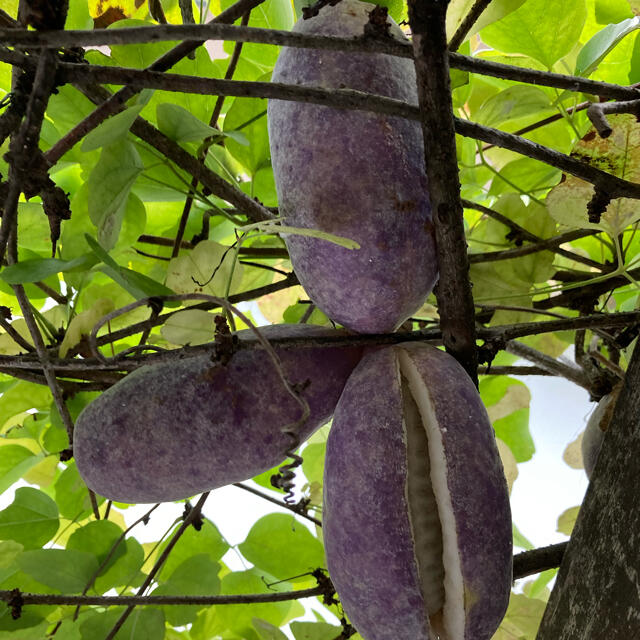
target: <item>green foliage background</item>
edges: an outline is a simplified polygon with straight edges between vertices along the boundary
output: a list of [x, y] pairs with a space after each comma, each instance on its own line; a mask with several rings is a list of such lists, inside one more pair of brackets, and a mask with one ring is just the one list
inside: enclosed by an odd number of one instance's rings
[[[19, 204], [19, 263], [0, 272], [0, 304], [12, 310], [12, 327], [31, 342], [10, 285], [23, 282], [48, 345], [59, 345], [61, 357], [81, 353], [82, 338], [105, 313], [148, 295], [195, 290], [192, 276], [201, 281], [222, 264], [206, 292], [221, 296], [246, 291], [280, 279], [273, 270], [238, 264], [225, 248], [233, 243], [238, 221], [218, 198], [199, 192], [187, 224], [185, 240], [200, 233], [205, 219], [209, 226], [205, 241], [170, 261], [170, 247], [140, 243], [140, 235], [174, 238], [191, 178], [128, 131], [138, 114], [195, 155], [205, 138], [216, 135], [206, 165], [267, 206], [277, 206], [268, 142], [264, 99], [225, 99], [219, 133], [208, 125], [215, 98], [161, 91], [145, 91], [130, 101], [127, 110], [107, 120], [65, 155], [51, 170], [52, 179], [70, 195], [72, 211], [52, 259], [48, 222], [37, 197]], [[14, 496], [0, 514], [0, 588], [43, 593], [133, 594], [177, 525], [167, 522], [167, 535], [155, 544], [137, 542], [135, 528], [124, 536], [126, 504], [109, 505], [109, 519], [94, 520], [88, 493], [72, 460], [62, 461], [59, 455], [70, 445], [48, 387], [0, 373], [0, 490]], [[640, 82], [639, 6], [631, 0], [495, 0], [463, 46], [463, 53], [513, 65], [584, 76], [624, 85]], [[312, 576], [295, 577], [325, 564], [321, 536], [292, 515], [273, 513], [258, 520], [235, 552], [246, 560], [247, 571], [232, 571], [222, 559], [230, 546], [209, 518], [198, 532], [190, 526], [154, 582], [152, 594], [201, 595], [268, 592], [265, 582], [280, 581], [278, 591], [316, 585]], [[546, 198], [561, 179], [560, 171], [543, 163], [458, 137], [458, 156], [463, 197], [491, 207], [542, 238], [587, 225], [580, 186], [568, 181]], [[256, 605], [138, 607], [117, 637], [143, 640], [280, 639], [286, 626], [297, 640], [333, 640], [342, 632], [329, 617], [301, 623], [303, 608], [297, 601]], [[527, 134], [527, 138], [566, 153], [572, 152], [591, 128], [584, 111], [570, 111], [590, 96], [453, 71], [455, 109], [457, 116], [512, 132], [559, 113], [562, 117]], [[564, 286], [551, 278], [557, 270], [580, 267], [573, 260], [546, 251], [507, 261], [475, 263], [471, 271], [476, 303], [517, 307], [495, 311], [491, 325], [545, 319], [531, 307], [534, 300]], [[0, 604], [0, 639], [36, 639], [52, 634], [59, 640], [103, 638], [119, 616], [118, 608], [83, 607], [75, 620], [72, 606], [28, 606], [16, 621], [5, 604]], [[528, 426], [529, 394], [520, 382], [505, 376], [485, 376], [479, 386], [499, 436], [521, 464], [535, 454]], [[636, 215], [634, 207], [605, 220], [602, 233], [566, 244], [575, 253], [602, 262], [617, 261], [621, 273], [631, 267], [637, 254]], [[529, 581], [513, 598], [496, 640], [533, 639], [554, 570]], [[93, 110], [93, 105], [72, 86], [62, 86], [49, 102], [40, 147], [46, 150]], [[191, 309], [150, 334], [148, 343], [166, 349], [213, 339], [212, 314]], [[481, 252], [514, 247], [506, 227], [476, 211], [465, 211], [470, 251]], [[174, 45], [167, 42], [87, 51], [88, 62], [143, 68]], [[297, 322], [306, 310], [304, 293], [298, 286], [260, 299], [260, 309], [271, 322]], [[320, 518], [325, 429], [303, 448], [306, 495]], [[234, 80], [268, 80], [277, 56], [276, 46], [246, 44]], [[288, 0], [266, 0], [251, 16], [250, 25], [289, 30], [302, 6]], [[178, 73], [223, 78], [233, 43], [226, 43], [215, 60], [204, 47], [172, 69]], [[627, 142], [616, 149], [619, 174], [634, 180], [629, 172], [637, 163], [637, 124], [620, 118]], [[572, 333], [530, 337], [523, 342], [556, 357], [574, 341]], [[631, 282], [600, 302], [610, 311], [637, 308], [637, 283]], [[67, 29], [91, 29], [95, 2], [72, 2]], [[451, 34], [474, 2], [453, 0], [448, 13]], [[82, 391], [68, 395], [68, 405], [74, 418], [98, 393]], [[111, 332], [149, 317], [144, 307], [111, 322]], [[277, 235], [251, 237], [246, 247], [284, 249]], [[1, 331], [0, 354], [13, 355], [24, 351], [9, 333]], [[146, 2], [117, 27], [150, 23]], [[0, 63], [0, 98], [11, 89], [11, 67]], [[181, 22], [177, 0], [162, 2], [169, 23]], [[115, 341], [105, 353], [118, 353], [136, 344], [136, 336]], [[404, 3], [394, 0], [385, 3], [398, 22], [406, 17]], [[290, 271], [286, 258], [261, 259], [261, 265]], [[0, 174], [7, 176], [6, 143], [0, 151]], [[215, 13], [231, 4], [230, 0], [214, 0], [209, 7]], [[516, 358], [502, 351], [493, 364], [511, 364]], [[421, 313], [425, 322], [433, 318], [433, 298]], [[265, 474], [256, 481], [278, 499]], [[316, 311], [308, 321], [323, 325], [328, 318]], [[558, 525], [569, 535], [571, 512]], [[4, 9], [16, 16], [17, 0], [10, 0]], [[622, 255], [613, 252], [613, 237], [625, 248]], [[518, 548], [529, 543], [513, 528]], [[43, 283], [57, 294], [58, 302], [36, 283]], [[99, 512], [104, 516], [108, 503], [98, 496]], [[593, 154], [611, 154], [611, 149], [597, 147]]]

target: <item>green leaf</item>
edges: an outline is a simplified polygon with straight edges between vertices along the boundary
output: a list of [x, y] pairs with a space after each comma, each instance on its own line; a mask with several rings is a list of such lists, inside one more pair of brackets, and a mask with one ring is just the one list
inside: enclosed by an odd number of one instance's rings
[[[257, 617], [277, 627], [282, 626], [287, 620], [304, 612], [301, 604], [294, 601], [245, 605], [226, 605], [222, 607], [218, 607], [217, 618], [222, 629], [226, 629], [246, 640], [260, 640], [253, 626], [253, 620]], [[275, 591], [289, 591], [293, 586], [288, 583], [279, 584], [269, 589], [265, 583], [274, 580], [269, 576], [265, 576], [263, 572], [254, 569], [247, 571], [230, 573], [222, 578], [221, 594], [273, 593]]]
[[640, 17], [636, 16], [615, 24], [609, 24], [591, 38], [584, 46], [579, 53], [576, 61], [575, 74], [582, 76], [588, 76], [594, 71], [602, 60], [628, 35], [640, 27]]
[[514, 546], [527, 550], [535, 548], [535, 547], [520, 531], [514, 523], [512, 523], [513, 541]]
[[73, 317], [67, 328], [62, 342], [59, 348], [59, 358], [65, 358], [71, 348], [79, 344], [84, 338], [88, 337], [99, 320], [109, 313], [114, 309], [113, 301], [109, 298], [101, 298], [94, 303], [91, 307]]
[[[296, 304], [289, 306], [283, 313], [283, 321], [286, 323], [297, 324], [309, 310], [309, 304], [296, 303]], [[306, 324], [314, 324], [326, 326], [330, 324], [329, 318], [319, 309], [316, 306], [306, 320]]]
[[[293, 517], [285, 514], [270, 514], [257, 521], [251, 529], [245, 541], [239, 545], [239, 549], [245, 558], [257, 567], [282, 580], [292, 580], [296, 576], [312, 571], [317, 568], [325, 566], [324, 550], [321, 542], [311, 534], [307, 528]], [[287, 553], [283, 554], [281, 549], [287, 549]]]
[[89, 11], [88, 3], [80, 2], [69, 3], [69, 7], [66, 18], [65, 27], [66, 30], [88, 30], [93, 29], [94, 24]]
[[523, 640], [535, 637], [546, 606], [546, 602], [534, 598], [530, 598], [522, 594], [517, 594], [512, 592], [506, 614], [497, 632], [492, 638], [492, 640]]
[[10, 539], [20, 543], [27, 549], [31, 549], [41, 547], [53, 537], [57, 531], [59, 526], [58, 509], [55, 502], [42, 491], [29, 487], [21, 487], [16, 490], [13, 503], [0, 512], [0, 540]]
[[[481, 15], [467, 35], [467, 39], [485, 26], [499, 20], [509, 13], [513, 12], [525, 2], [525, 0], [493, 0]], [[476, 0], [451, 0], [448, 7], [446, 16], [447, 34], [449, 40], [452, 37], [473, 6]]]
[[547, 588], [548, 583], [557, 575], [559, 569], [550, 569], [540, 573], [535, 580], [525, 584], [523, 590], [528, 597], [534, 598], [547, 599], [549, 591]]
[[[220, 580], [217, 575], [220, 569], [220, 565], [211, 561], [207, 554], [195, 554], [188, 558], [175, 569], [167, 581], [154, 590], [153, 595], [197, 595], [204, 596], [217, 595], [220, 590]], [[204, 605], [178, 606], [174, 605], [163, 607], [167, 621], [174, 626], [180, 626], [193, 623], [197, 615], [198, 611], [202, 609]]]
[[342, 628], [323, 622], [299, 622], [295, 621], [290, 624], [291, 630], [296, 640], [333, 640], [341, 635]]
[[[115, 636], [113, 640], [163, 640], [165, 633], [165, 622], [163, 612], [157, 608], [145, 607], [140, 607], [135, 609]], [[80, 626], [82, 640], [95, 640], [106, 637], [122, 614], [122, 608], [116, 608], [112, 610], [88, 615], [86, 619]]]
[[[58, 478], [54, 486], [56, 501], [61, 515], [66, 518], [72, 520], [88, 516], [91, 511], [91, 503], [88, 489], [78, 472], [75, 462], [72, 460]], [[97, 496], [98, 502], [103, 502], [104, 498]]]
[[49, 389], [45, 386], [23, 381], [17, 381], [9, 389], [4, 389], [0, 398], [0, 416], [3, 416], [5, 421], [9, 418], [30, 409], [37, 409], [42, 410], [48, 408], [51, 402], [51, 395]]
[[141, 544], [134, 538], [129, 537], [123, 544], [124, 548], [124, 553], [116, 559], [113, 564], [109, 563], [106, 569], [102, 571], [100, 575], [95, 582], [95, 592], [102, 593], [112, 588], [128, 586], [139, 586], [142, 582], [143, 576], [141, 570], [145, 557], [145, 553]]
[[[200, 530], [190, 527], [182, 534], [162, 568], [159, 576], [165, 581], [177, 568], [195, 554], [205, 554], [214, 565], [222, 558], [229, 549], [229, 545], [223, 537], [214, 523], [205, 519]], [[180, 525], [176, 525], [169, 536], [158, 548], [158, 555], [162, 554], [172, 536]]]
[[505, 442], [519, 463], [530, 459], [535, 451], [535, 447], [529, 431], [529, 410], [530, 392], [524, 383], [506, 376], [484, 377], [480, 383], [480, 392], [495, 430], [496, 436]]
[[[245, 166], [249, 175], [255, 175], [259, 169], [271, 165], [266, 113], [266, 104], [264, 100], [252, 98], [236, 98], [226, 116], [224, 122], [224, 131], [228, 136], [233, 132], [243, 134], [251, 142], [248, 146], [239, 141], [232, 138], [227, 140], [226, 145], [230, 153]], [[270, 73], [260, 78], [260, 81], [269, 81]]]
[[47, 115], [55, 125], [56, 130], [60, 136], [65, 134], [95, 109], [95, 105], [81, 93], [70, 85], [63, 85], [57, 88], [56, 93], [52, 94], [47, 105]]
[[32, 467], [39, 463], [44, 458], [40, 455], [35, 455], [31, 450], [19, 445], [7, 445], [5, 446], [0, 446], [0, 493], [4, 492], [15, 482], [20, 478]]
[[0, 273], [0, 277], [6, 282], [10, 284], [19, 284], [27, 282], [35, 282], [43, 280], [54, 274], [69, 271], [88, 269], [96, 263], [95, 256], [86, 254], [77, 258], [70, 260], [63, 260], [51, 258], [43, 258], [23, 261], [6, 267]]
[[488, 98], [482, 105], [477, 113], [476, 118], [479, 123], [492, 127], [497, 127], [505, 122], [548, 110], [551, 106], [548, 96], [542, 90], [535, 87], [523, 86], [512, 86]]
[[44, 638], [50, 625], [46, 620], [43, 623], [43, 618], [35, 612], [27, 611], [23, 613], [18, 621], [12, 619], [10, 610], [5, 603], [0, 603], [0, 640], [34, 640]]
[[18, 564], [23, 571], [38, 581], [63, 593], [77, 593], [81, 592], [99, 566], [97, 559], [92, 553], [65, 549], [39, 549], [23, 552], [18, 559]]
[[[267, 0], [251, 10], [249, 26], [268, 29], [288, 30], [292, 29], [294, 18], [292, 0]], [[273, 68], [278, 54], [278, 48], [252, 43], [244, 43], [241, 58], [255, 63], [263, 68]], [[233, 4], [235, 0], [220, 0], [221, 9], [225, 9]], [[226, 52], [231, 52], [234, 43], [226, 43], [225, 48]]]
[[101, 565], [109, 555], [108, 564], [102, 568], [102, 573], [110, 567], [121, 557], [125, 554], [126, 548], [124, 539], [116, 546], [123, 532], [121, 528], [114, 522], [107, 520], [99, 520], [90, 522], [75, 530], [68, 539], [65, 549], [89, 553], [93, 554]]
[[91, 220], [98, 230], [98, 238], [102, 246], [108, 250], [114, 247], [119, 235], [127, 199], [132, 186], [144, 168], [142, 161], [134, 145], [125, 139], [103, 149], [98, 163], [90, 174], [88, 182], [88, 209]]
[[302, 466], [304, 474], [309, 482], [317, 482], [322, 484], [323, 480], [324, 464], [326, 445], [325, 443], [311, 443], [306, 446], [302, 452], [303, 462]]
[[597, 23], [606, 25], [620, 22], [628, 18], [634, 17], [628, 0], [595, 0], [595, 16]]
[[541, 162], [528, 158], [520, 158], [506, 164], [494, 178], [488, 195], [499, 195], [505, 192], [520, 192], [534, 195], [541, 190], [545, 190], [557, 184], [561, 177], [560, 171]]
[[287, 636], [277, 627], [257, 617], [252, 619], [252, 623], [254, 628], [257, 632], [261, 640], [287, 640]]
[[580, 35], [587, 16], [585, 0], [563, 0], [563, 2], [549, 2], [545, 0], [528, 0], [514, 12], [510, 13], [500, 20], [482, 29], [480, 38], [490, 46], [505, 53], [518, 53], [527, 55], [543, 63], [550, 70], [556, 62], [569, 53]]
[[102, 147], [106, 147], [123, 141], [126, 137], [133, 123], [140, 113], [144, 105], [139, 104], [128, 108], [104, 121], [93, 130], [84, 138], [81, 148], [84, 153]]
[[[120, 267], [98, 243], [89, 235], [85, 233], [85, 239], [96, 256], [106, 264], [99, 269], [101, 270], [135, 298], [140, 299], [148, 297], [173, 295], [175, 292], [162, 284], [143, 274], [133, 270], [124, 267]], [[179, 302], [168, 302], [166, 306], [177, 306]]]
[[159, 129], [174, 141], [183, 143], [200, 141], [219, 132], [206, 124], [179, 105], [167, 103], [162, 103], [157, 105], [156, 109], [158, 125]]

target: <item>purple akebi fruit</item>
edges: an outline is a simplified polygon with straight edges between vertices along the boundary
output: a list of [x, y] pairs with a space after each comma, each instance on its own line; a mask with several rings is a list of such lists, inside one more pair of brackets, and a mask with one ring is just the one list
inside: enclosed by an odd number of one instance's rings
[[[270, 357], [263, 348], [238, 350], [225, 365], [215, 361], [207, 354], [141, 367], [110, 388], [84, 409], [77, 420], [74, 435], [74, 453], [79, 472], [89, 487], [99, 494], [121, 502], [156, 502], [182, 499], [204, 491], [247, 479], [271, 468], [285, 459], [291, 441], [280, 429], [300, 419], [302, 407], [287, 391]], [[312, 412], [299, 433], [302, 442], [330, 418], [349, 375], [361, 357], [361, 349], [357, 347], [317, 347], [275, 348], [289, 382], [298, 385]], [[309, 325], [284, 325], [260, 329], [268, 339], [284, 336], [307, 338], [339, 334], [334, 331]], [[238, 333], [240, 339], [253, 337], [251, 330]]]
[[[284, 236], [295, 271], [310, 298], [335, 321], [355, 331], [366, 333], [393, 331], [423, 304], [438, 278], [435, 245], [424, 163], [423, 137], [418, 122], [369, 112], [337, 109], [303, 102], [271, 100], [267, 108], [272, 161], [279, 202], [279, 212], [288, 226], [316, 229], [355, 240], [361, 247], [353, 251], [324, 240], [297, 235]], [[411, 60], [387, 55], [293, 48], [283, 48], [273, 73], [272, 82], [337, 89], [345, 88], [386, 96], [417, 105], [415, 70]], [[294, 32], [347, 37], [362, 36], [374, 5], [353, 0], [343, 0], [335, 6], [324, 6], [317, 17], [297, 22]], [[389, 36], [407, 42], [400, 28], [389, 19]]]
[[512, 530], [508, 491], [491, 424], [475, 387], [461, 366], [447, 353], [425, 345], [405, 344], [367, 354], [352, 374], [337, 406], [327, 445], [324, 485], [323, 535], [329, 572], [346, 613], [365, 640], [490, 640], [506, 612], [512, 579]]

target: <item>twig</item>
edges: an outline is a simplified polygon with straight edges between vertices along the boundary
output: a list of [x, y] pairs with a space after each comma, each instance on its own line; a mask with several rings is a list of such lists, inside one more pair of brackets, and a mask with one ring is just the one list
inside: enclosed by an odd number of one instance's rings
[[[513, 231], [515, 235], [523, 240], [527, 240], [533, 243], [545, 242], [543, 240], [498, 211], [469, 200], [463, 199], [462, 202], [465, 208], [473, 209], [481, 212], [503, 224]], [[589, 258], [573, 252], [556, 247], [553, 252], [575, 261], [604, 271], [606, 266]], [[584, 232], [585, 236], [590, 235], [596, 235], [601, 230], [580, 230], [580, 232]], [[572, 239], [577, 239], [578, 236]]]
[[456, 132], [463, 136], [472, 138], [495, 145], [543, 162], [590, 183], [608, 193], [613, 198], [622, 197], [640, 199], [640, 185], [607, 173], [591, 165], [577, 161], [573, 158], [560, 152], [506, 132], [477, 124], [466, 120], [456, 119]]
[[[514, 135], [522, 136], [532, 131], [557, 121], [562, 120], [565, 116], [561, 113], [557, 113], [553, 115], [540, 120], [515, 131]], [[591, 103], [589, 100], [584, 102], [580, 103], [574, 107], [567, 107], [565, 111], [567, 115], [579, 112], [588, 108]], [[496, 146], [492, 144], [487, 144], [482, 147], [482, 151], [484, 152]]]
[[[179, 310], [168, 312], [159, 316], [153, 321], [147, 320], [129, 326], [121, 330], [111, 332], [103, 336], [98, 337], [96, 341], [97, 346], [101, 346], [135, 334], [145, 330], [149, 327], [158, 326], [165, 323], [171, 316], [185, 310], [180, 308]], [[283, 280], [270, 284], [242, 293], [229, 296], [228, 300], [231, 304], [235, 304], [254, 299], [289, 288], [298, 284], [297, 276], [292, 272], [287, 275]], [[219, 306], [211, 302], [204, 302], [193, 305], [190, 305], [189, 309], [208, 310], [219, 308]]]
[[[324, 587], [317, 586], [312, 588], [294, 591], [270, 593], [206, 596], [173, 596], [169, 595], [159, 596], [152, 595], [120, 596], [97, 596], [54, 594], [19, 593], [23, 605], [93, 605], [105, 607], [110, 606], [126, 606], [132, 609], [136, 606], [193, 605], [217, 605], [250, 604], [281, 602], [305, 598], [321, 596], [325, 591]], [[0, 600], [9, 602], [16, 597], [16, 590], [0, 590]], [[107, 636], [106, 640], [114, 636]]]
[[516, 579], [539, 573], [546, 570], [560, 567], [568, 542], [562, 542], [544, 547], [526, 551], [515, 555], [513, 561], [513, 577]]
[[[31, 171], [30, 162], [34, 157], [47, 104], [54, 85], [56, 58], [53, 52], [45, 51], [40, 56], [25, 119], [19, 131], [10, 145], [10, 177], [9, 192], [5, 204], [0, 231], [0, 262], [6, 250], [8, 264], [15, 264], [17, 260], [17, 234], [16, 221], [18, 196], [27, 175]], [[23, 286], [18, 284], [12, 286], [41, 365], [42, 370], [71, 443], [73, 438], [73, 422], [53, 370], [50, 365], [50, 359]]]
[[[206, 40], [221, 40], [267, 44], [282, 46], [367, 53], [379, 53], [408, 58], [414, 57], [411, 45], [390, 39], [344, 38], [303, 34], [286, 31], [236, 26], [216, 21], [223, 18], [222, 14], [205, 25], [174, 25], [86, 31], [33, 31], [18, 29], [0, 29], [0, 41], [12, 45], [22, 45], [32, 47], [69, 47], [143, 43], [148, 42], [186, 40], [193, 49]], [[524, 68], [451, 52], [449, 56], [449, 66], [454, 69], [531, 84], [596, 95], [606, 99], [623, 100], [632, 100], [640, 97], [640, 91], [633, 87], [592, 80], [582, 77]], [[0, 59], [11, 64], [20, 63], [21, 56], [2, 46], [0, 50]], [[242, 13], [235, 12], [234, 21], [251, 7], [247, 6]], [[187, 55], [180, 52], [172, 53], [172, 59], [178, 55]], [[170, 68], [176, 61], [163, 68]]]
[[465, 40], [469, 32], [492, 0], [476, 0], [474, 4], [459, 26], [454, 35], [449, 43], [449, 51], [456, 51]]
[[588, 377], [582, 370], [564, 363], [527, 345], [526, 345], [515, 340], [511, 340], [506, 343], [505, 347], [507, 351], [513, 354], [535, 363], [541, 368], [555, 375], [561, 376], [573, 382], [588, 391], [591, 391], [591, 385]]
[[514, 365], [510, 366], [506, 365], [501, 365], [493, 366], [478, 366], [478, 375], [493, 375], [526, 376], [530, 375], [543, 376], [555, 376], [556, 374], [536, 366], [518, 366]]
[[[250, 219], [254, 221], [268, 220], [273, 217], [270, 212], [256, 201], [248, 196], [238, 188], [223, 179], [176, 143], [169, 138], [142, 118], [138, 117], [131, 126], [131, 132], [146, 142], [210, 189], [212, 193], [229, 202], [240, 209]], [[98, 104], [104, 96], [105, 91], [97, 87], [84, 87], [81, 91], [90, 99]], [[48, 152], [44, 155], [50, 160]]]
[[[191, 182], [189, 193], [185, 201], [172, 251], [171, 257], [178, 257], [190, 211], [194, 200], [193, 195], [199, 181], [194, 177]], [[226, 70], [224, 80], [230, 80], [233, 76], [239, 60], [243, 46], [243, 42], [236, 42], [231, 58]], [[219, 95], [215, 103], [209, 123], [211, 127], [218, 128], [217, 124], [224, 102], [225, 97]], [[201, 147], [198, 153], [198, 159], [203, 165], [209, 149], [214, 140], [211, 136]], [[247, 26], [250, 16], [250, 12], [247, 12], [242, 18], [241, 25]]]
[[[566, 232], [557, 236], [520, 247], [504, 250], [481, 253], [473, 253], [469, 255], [469, 259], [470, 263], [477, 263], [492, 262], [520, 257], [542, 251], [547, 250], [563, 255], [569, 254], [572, 259], [581, 258], [583, 257], [568, 251], [560, 253], [559, 245], [568, 242], [600, 233], [600, 230], [586, 229], [579, 229]], [[614, 267], [606, 266], [588, 259], [592, 266], [598, 265], [599, 270], [605, 271]]]
[[[125, 529], [115, 542], [114, 542], [109, 551], [99, 566], [90, 578], [84, 588], [81, 595], [84, 596], [93, 585], [95, 581], [102, 571], [107, 565], [120, 545], [125, 539], [127, 534], [135, 527], [142, 522], [146, 523], [154, 510], [158, 507], [160, 502], [152, 507], [142, 516]], [[77, 620], [81, 607], [78, 603], [73, 616], [73, 621]], [[107, 513], [105, 513], [105, 519], [107, 519]]]
[[[123, 109], [124, 104], [139, 91], [129, 87], [125, 87], [111, 96], [96, 109], [79, 123], [51, 148], [48, 153], [50, 161], [54, 163], [80, 140], [107, 118]], [[202, 44], [202, 41], [188, 41], [182, 42], [167, 52], [153, 63], [149, 68], [155, 71], [164, 71], [170, 68]], [[239, 0], [210, 21], [214, 23], [227, 23], [235, 21], [248, 11], [262, 3], [265, 0]]]
[[621, 114], [626, 113], [635, 115], [637, 119], [640, 115], [640, 100], [633, 100], [629, 101], [625, 101], [609, 103], [591, 103], [587, 110], [587, 116], [601, 137], [606, 138], [610, 136], [613, 130], [606, 117], [606, 114]]
[[414, 55], [424, 144], [426, 169], [435, 230], [438, 261], [440, 275], [435, 291], [438, 304], [443, 340], [446, 350], [457, 359], [477, 385], [477, 357], [475, 337], [474, 307], [470, 281], [457, 162], [445, 25], [446, 4], [435, 0], [408, 0], [409, 20], [413, 36]]
[[45, 111], [47, 106], [50, 95], [55, 85], [55, 74], [57, 59], [54, 52], [43, 52], [38, 61], [34, 80], [26, 109], [26, 115], [19, 129], [12, 137], [7, 156], [9, 163], [9, 183], [2, 211], [2, 223], [0, 227], [0, 264], [4, 261], [10, 234], [14, 231], [17, 220], [17, 213], [19, 197], [22, 190], [29, 181], [32, 173], [45, 171], [43, 167], [33, 167], [33, 162], [37, 155], [39, 138]]
[[0, 325], [11, 338], [20, 346], [28, 352], [35, 352], [34, 346], [27, 341], [7, 320], [2, 314], [2, 310], [0, 307]]
[[[202, 507], [210, 492], [206, 492], [201, 495], [197, 503], [189, 512], [157, 560], [142, 584], [138, 590], [137, 596], [140, 597], [151, 583], [153, 579], [164, 563], [173, 549], [175, 545], [186, 530], [196, 518], [200, 517]], [[137, 602], [129, 601], [129, 603], [126, 609], [118, 619], [111, 630], [104, 640], [112, 640], [132, 612]], [[153, 596], [146, 596], [147, 599]], [[78, 605], [81, 602], [77, 601]]]
[[[210, 79], [152, 71], [90, 65], [74, 65], [73, 81], [76, 85], [97, 83], [127, 83], [140, 89], [147, 87], [180, 92], [253, 97], [263, 97], [307, 102], [346, 109], [363, 110], [420, 121], [420, 111], [417, 107], [394, 99], [346, 89], [329, 90], [318, 87], [295, 86], [283, 84]], [[552, 149], [509, 133], [458, 118], [454, 118], [456, 133], [501, 147], [540, 161], [586, 181], [606, 191], [613, 197], [626, 197], [640, 199], [640, 185], [607, 173], [593, 166]], [[172, 155], [182, 160], [178, 163], [190, 173], [194, 173], [193, 164], [183, 158], [188, 155], [197, 165], [197, 160], [182, 150], [183, 157], [175, 150]], [[139, 117], [135, 123], [145, 122], [146, 133], [134, 132], [153, 145], [148, 137], [158, 131]], [[59, 150], [56, 145], [44, 155], [50, 163], [57, 160]], [[98, 101], [95, 91], [86, 88], [82, 91], [93, 101]], [[63, 63], [59, 66], [64, 71], [68, 63]], [[245, 202], [241, 208], [248, 208]], [[200, 175], [199, 180], [206, 184]]]
[[248, 485], [240, 483], [234, 483], [235, 486], [266, 500], [281, 507], [289, 510], [321, 527], [322, 525], [321, 521], [307, 513], [295, 504], [290, 504], [275, 498]]

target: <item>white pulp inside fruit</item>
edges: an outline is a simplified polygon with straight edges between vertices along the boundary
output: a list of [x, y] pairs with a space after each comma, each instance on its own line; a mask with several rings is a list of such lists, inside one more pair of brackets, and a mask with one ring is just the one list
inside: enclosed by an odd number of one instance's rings
[[447, 483], [447, 466], [441, 432], [427, 386], [407, 353], [398, 348], [403, 393], [404, 415], [407, 443], [407, 455], [408, 475], [407, 487], [409, 514], [424, 597], [432, 631], [442, 640], [463, 640], [465, 624], [464, 591], [454, 513]]

